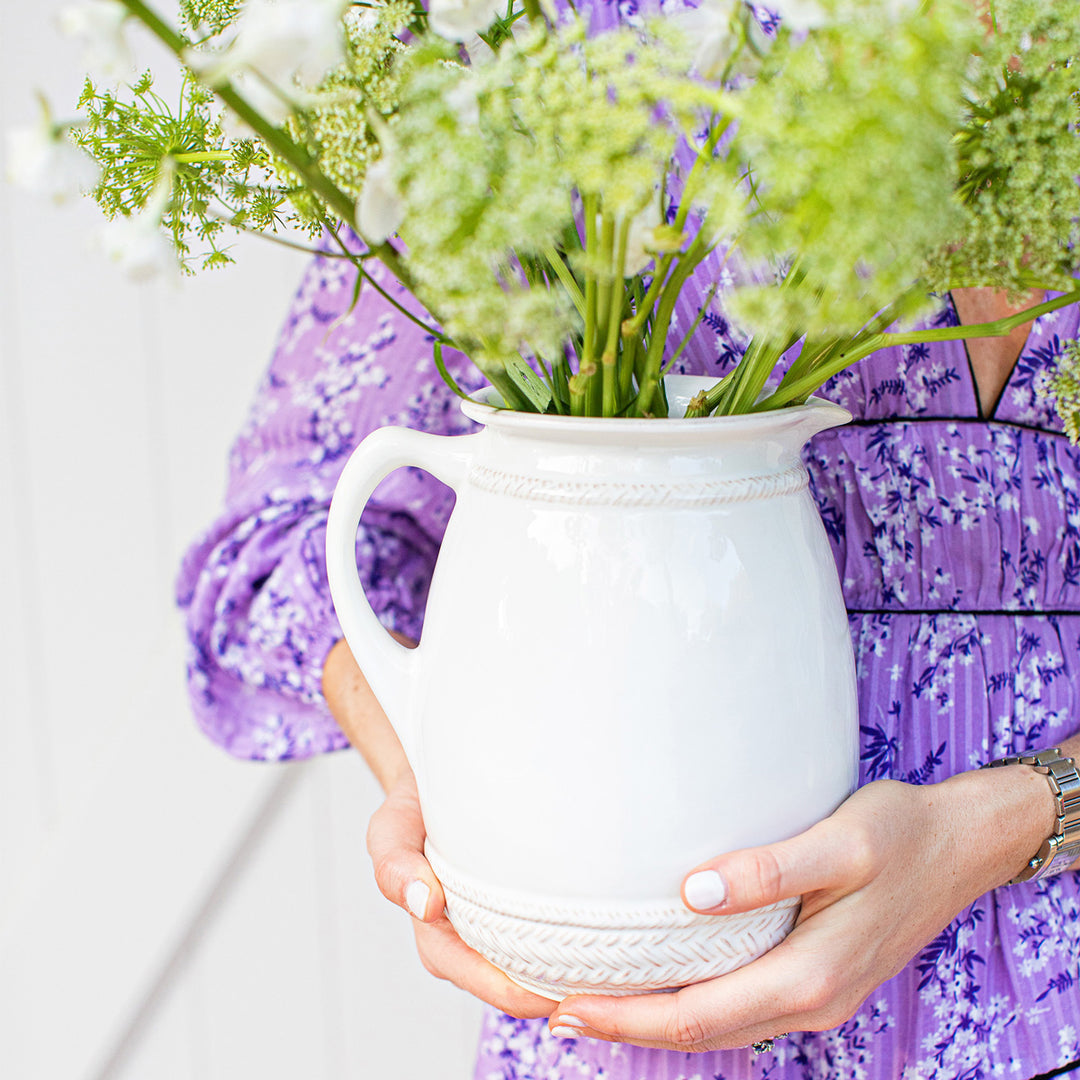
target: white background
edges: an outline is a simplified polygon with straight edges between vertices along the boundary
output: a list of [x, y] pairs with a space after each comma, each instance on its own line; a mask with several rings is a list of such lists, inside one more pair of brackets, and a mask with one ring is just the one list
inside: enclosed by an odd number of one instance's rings
[[[59, 208], [0, 184], [0, 1076], [8, 1080], [459, 1080], [471, 1075], [479, 1012], [474, 1001], [425, 975], [413, 951], [408, 918], [376, 894], [364, 849], [365, 822], [378, 802], [378, 789], [354, 753], [282, 767], [236, 763], [197, 736], [186, 707], [179, 617], [172, 606], [172, 584], [180, 553], [220, 507], [226, 450], [269, 353], [304, 258], [252, 242], [238, 248], [240, 266], [178, 285], [132, 286], [88, 244], [99, 219], [91, 204]], [[82, 82], [78, 50], [54, 30], [58, 0], [0, 0], [0, 129], [35, 122], [34, 89], [46, 91], [58, 116], [68, 115]]]

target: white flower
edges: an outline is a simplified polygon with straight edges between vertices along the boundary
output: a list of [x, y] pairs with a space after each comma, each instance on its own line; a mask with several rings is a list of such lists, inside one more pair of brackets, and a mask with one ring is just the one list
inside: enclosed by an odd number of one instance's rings
[[85, 64], [91, 71], [112, 78], [118, 78], [133, 71], [135, 67], [134, 58], [124, 33], [124, 25], [128, 11], [116, 0], [84, 0], [82, 4], [66, 7], [59, 13], [58, 23], [63, 33], [79, 40], [82, 44]]
[[505, 10], [505, 0], [430, 0], [428, 19], [430, 27], [434, 32], [451, 41], [465, 42], [491, 25], [495, 18]]
[[445, 98], [447, 103], [455, 113], [459, 124], [463, 127], [474, 128], [478, 126], [480, 119], [477, 78], [465, 70], [463, 75], [453, 87], [446, 93]]
[[901, 18], [921, 6], [922, 0], [874, 0], [873, 4], [862, 0], [838, 0], [835, 4], [818, 0], [768, 0], [766, 6], [779, 16], [788, 28], [798, 33], [817, 29], [836, 18], [853, 21], [878, 17], [894, 21]]
[[825, 24], [828, 20], [828, 15], [824, 7], [815, 0], [770, 0], [768, 7], [781, 18], [782, 22], [792, 31], [801, 32], [815, 29]]
[[463, 42], [463, 47], [470, 68], [476, 68], [492, 60], [496, 54], [487, 43], [482, 40], [478, 34], [474, 33]]
[[98, 241], [103, 251], [133, 282], [144, 282], [176, 269], [177, 261], [171, 244], [161, 230], [159, 217], [155, 214], [145, 212], [129, 217], [118, 216], [104, 226], [98, 234]]
[[658, 201], [655, 197], [631, 221], [627, 237], [626, 260], [624, 266], [625, 276], [632, 276], [643, 272], [655, 258], [656, 254], [679, 250], [685, 241], [685, 234], [681, 234], [672, 226], [667, 225], [661, 217]]
[[43, 194], [58, 204], [89, 191], [97, 182], [100, 172], [97, 165], [88, 155], [71, 143], [64, 133], [46, 122], [34, 127], [13, 129], [7, 132], [6, 173], [12, 183], [27, 190]]
[[252, 69], [274, 85], [286, 85], [295, 77], [309, 85], [319, 82], [329, 69], [340, 63], [344, 56], [342, 17], [344, 0], [248, 0], [236, 25], [236, 34], [230, 46], [222, 52], [211, 53], [188, 50], [184, 60], [211, 84], [227, 81], [243, 68]]
[[357, 207], [358, 225], [362, 236], [369, 244], [377, 245], [382, 243], [399, 228], [404, 219], [404, 201], [393, 177], [394, 166], [391, 158], [384, 148], [384, 155], [368, 169]]
[[732, 29], [734, 6], [729, 0], [704, 0], [697, 8], [685, 9], [673, 16], [673, 20], [696, 45], [692, 69], [707, 80], [720, 78], [732, 55], [737, 38]]
[[895, 19], [899, 18], [916, 8], [921, 8], [921, 0], [883, 0], [884, 11], [890, 18]]
[[129, 216], [116, 216], [98, 232], [98, 243], [108, 257], [117, 264], [132, 281], [143, 282], [177, 269], [177, 261], [173, 246], [161, 230], [162, 218], [171, 196], [173, 179], [172, 171], [164, 171], [159, 177], [154, 190], [146, 204], [139, 213]]
[[661, 223], [658, 207], [655, 200], [651, 200], [648, 206], [632, 220], [628, 231], [626, 257], [624, 273], [629, 277], [643, 272], [653, 260], [654, 256], [648, 249], [652, 244], [654, 228]]

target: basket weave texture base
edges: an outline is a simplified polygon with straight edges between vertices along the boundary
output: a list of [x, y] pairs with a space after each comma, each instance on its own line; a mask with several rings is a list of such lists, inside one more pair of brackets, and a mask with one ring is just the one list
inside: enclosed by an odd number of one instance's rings
[[460, 875], [428, 844], [427, 856], [444, 889], [449, 920], [462, 939], [517, 983], [530, 991], [557, 1000], [575, 993], [623, 995], [672, 989], [720, 976], [749, 963], [779, 943], [790, 932], [799, 911], [799, 898], [740, 914], [713, 916], [695, 914], [679, 903], [624, 902], [617, 904], [539, 899], [489, 887]]

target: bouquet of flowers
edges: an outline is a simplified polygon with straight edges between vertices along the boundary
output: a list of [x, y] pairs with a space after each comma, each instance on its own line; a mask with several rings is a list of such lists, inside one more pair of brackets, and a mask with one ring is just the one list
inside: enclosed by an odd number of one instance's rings
[[[1080, 21], [1066, 0], [774, 0], [769, 11], [742, 0], [710, 0], [604, 26], [604, 13], [535, 0], [364, 0], [183, 0], [175, 26], [142, 0], [87, 0], [64, 16], [67, 29], [84, 37], [111, 83], [87, 78], [76, 119], [57, 121], [45, 105], [39, 130], [15, 133], [12, 161], [26, 179], [89, 189], [110, 219], [106, 247], [135, 274], [177, 262], [186, 271], [229, 263], [229, 231], [256, 231], [300, 248], [296, 230], [357, 266], [356, 287], [384, 291], [367, 266], [380, 259], [428, 310], [436, 363], [450, 383], [441, 350], [452, 346], [470, 356], [512, 410], [609, 417], [667, 416], [663, 379], [715, 301], [750, 337], [743, 359], [730, 374], [692, 402], [688, 416], [740, 413], [802, 403], [832, 375], [885, 345], [1005, 333], [1036, 316], [1080, 299], [1074, 273], [1080, 228], [1080, 140], [1076, 136]], [[1011, 318], [973, 326], [907, 330], [935, 292], [975, 285], [1053, 296]], [[174, 53], [182, 75], [175, 104], [157, 92], [150, 72], [117, 86], [131, 62], [125, 36], [139, 23]], [[1050, 386], [1071, 437], [1080, 434], [1080, 345], [1070, 343]], [[678, 304], [687, 282], [706, 275], [715, 285], [692, 318]]]

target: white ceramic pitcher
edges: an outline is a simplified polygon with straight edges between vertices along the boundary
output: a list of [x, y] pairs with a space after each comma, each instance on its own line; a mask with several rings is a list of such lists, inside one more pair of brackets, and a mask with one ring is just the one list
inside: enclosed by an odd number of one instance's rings
[[[697, 863], [729, 850], [790, 837], [828, 814], [853, 790], [857, 775], [857, 723], [852, 652], [835, 566], [799, 455], [806, 438], [851, 418], [842, 408], [815, 399], [805, 406], [745, 416], [686, 420], [623, 420], [537, 416], [466, 403], [462, 409], [485, 428], [473, 436], [441, 437], [388, 427], [363, 440], [345, 468], [331, 507], [326, 546], [330, 587], [347, 641], [402, 741], [416, 776], [428, 835], [428, 856], [446, 891], [449, 917], [462, 937], [521, 984], [553, 998], [572, 992], [628, 993], [685, 984], [731, 971], [781, 941], [797, 915], [797, 900], [735, 916], [697, 916], [680, 903], [680, 881]], [[406, 464], [423, 468], [454, 488], [457, 498], [432, 582], [421, 644], [412, 652], [395, 643], [375, 618], [357, 577], [354, 543], [361, 511], [381, 478]], [[667, 381], [673, 416], [713, 380], [675, 376]]]

